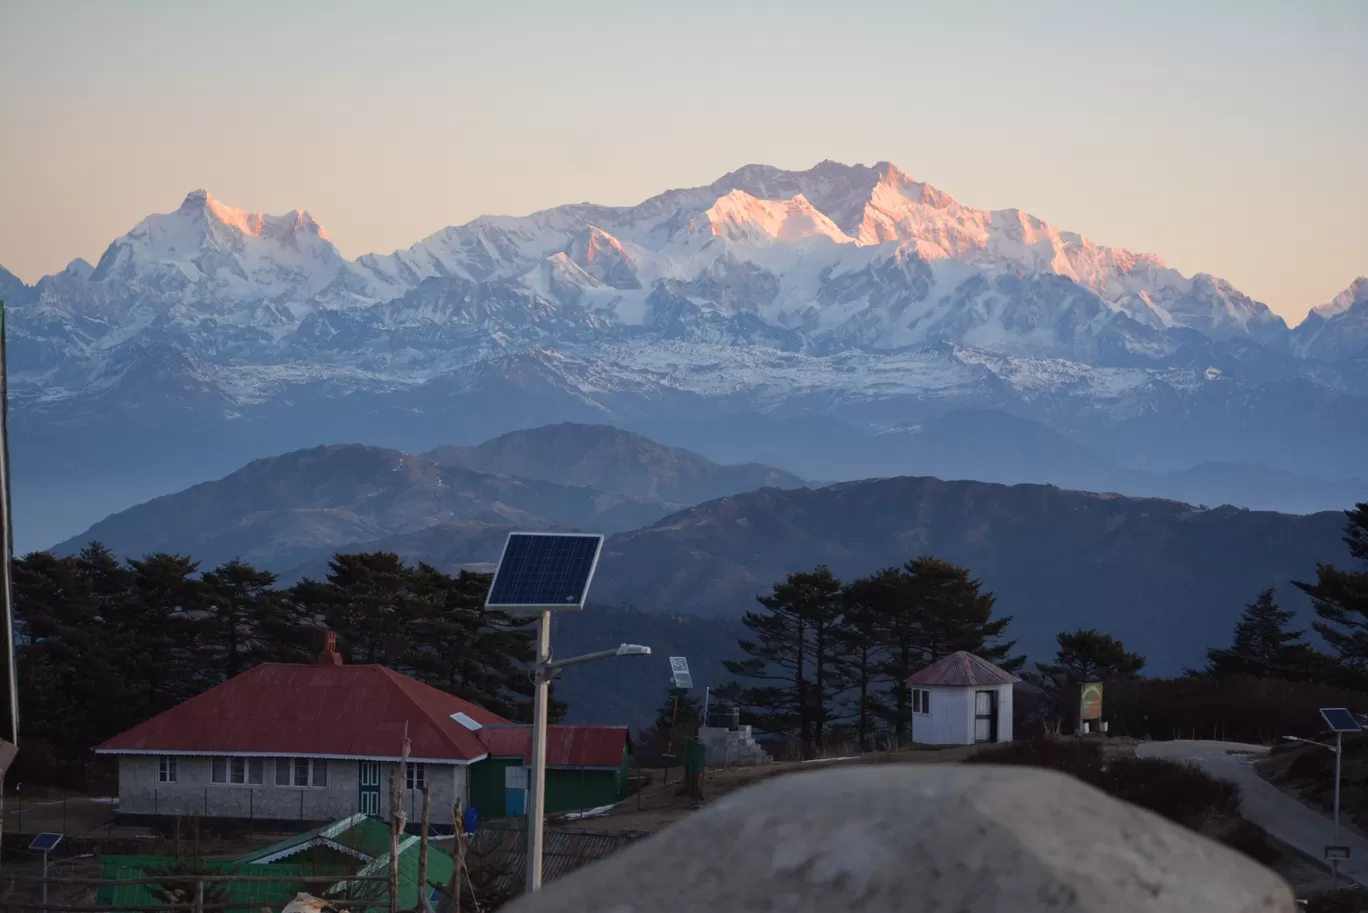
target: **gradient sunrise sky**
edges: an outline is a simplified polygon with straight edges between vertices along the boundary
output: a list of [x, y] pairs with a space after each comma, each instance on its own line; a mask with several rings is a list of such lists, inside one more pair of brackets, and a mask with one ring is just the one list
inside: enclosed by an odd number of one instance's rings
[[520, 214], [574, 200], [629, 205], [668, 188], [704, 184], [748, 162], [804, 169], [826, 158], [852, 163], [888, 160], [973, 207], [1022, 209], [1102, 243], [1157, 253], [1182, 271], [1221, 275], [1294, 322], [1368, 271], [1368, 3], [1363, 0], [1054, 2], [712, 2], [598, 2], [346, 2], [339, 0], [201, 2], [0, 0], [0, 263], [30, 283], [79, 256], [95, 262], [107, 244], [148, 213], [172, 211], [190, 189], [203, 187], [232, 206], [269, 212], [308, 208], [347, 255], [405, 247], [436, 230], [487, 213]]

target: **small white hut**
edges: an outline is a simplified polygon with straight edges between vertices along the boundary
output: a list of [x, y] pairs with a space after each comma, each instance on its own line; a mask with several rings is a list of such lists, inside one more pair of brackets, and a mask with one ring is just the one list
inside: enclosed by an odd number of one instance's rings
[[1012, 741], [1013, 686], [1019, 679], [975, 654], [961, 651], [945, 657], [905, 679], [911, 690], [912, 717], [910, 738], [914, 743], [937, 745], [963, 745]]

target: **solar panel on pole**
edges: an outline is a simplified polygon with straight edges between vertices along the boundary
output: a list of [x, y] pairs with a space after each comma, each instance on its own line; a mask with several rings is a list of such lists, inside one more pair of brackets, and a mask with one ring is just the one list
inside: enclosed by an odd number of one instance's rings
[[29, 846], [30, 851], [46, 853], [52, 851], [59, 844], [63, 837], [60, 833], [45, 832], [37, 834]]
[[538, 616], [529, 792], [527, 808], [528, 838], [525, 859], [526, 890], [529, 894], [541, 888], [544, 833], [546, 739], [549, 696], [548, 668], [551, 661], [550, 618], [551, 612], [583, 609], [603, 543], [602, 534], [514, 532], [509, 534], [485, 603], [485, 608]]
[[516, 532], [509, 535], [486, 600], [486, 608], [522, 613], [575, 610], [583, 609], [603, 544], [603, 536], [598, 534], [562, 533], [528, 533]]
[[1359, 723], [1353, 713], [1346, 708], [1321, 708], [1319, 712], [1331, 730], [1338, 733], [1362, 731], [1363, 727]]
[[691, 675], [685, 657], [669, 657], [671, 667], [673, 687], [679, 690], [690, 690], [693, 686]]

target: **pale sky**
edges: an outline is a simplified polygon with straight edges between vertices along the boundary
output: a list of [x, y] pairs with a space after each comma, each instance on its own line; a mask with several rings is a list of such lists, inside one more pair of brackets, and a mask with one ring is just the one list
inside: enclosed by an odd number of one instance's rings
[[804, 169], [826, 158], [865, 165], [886, 159], [973, 207], [1022, 209], [1100, 242], [1158, 254], [1179, 270], [1219, 274], [1294, 322], [1368, 271], [1368, 3], [1363, 0], [1081, 0], [996, 2], [663, 0], [356, 2], [321, 0], [206, 2], [0, 0], [0, 263], [30, 283], [80, 255], [94, 263], [108, 243], [149, 213], [172, 211], [190, 189], [202, 187], [232, 206], [271, 213], [308, 208], [347, 256], [406, 247], [435, 230], [487, 213], [521, 214], [569, 201], [632, 204], [667, 188], [702, 185], [749, 162]]

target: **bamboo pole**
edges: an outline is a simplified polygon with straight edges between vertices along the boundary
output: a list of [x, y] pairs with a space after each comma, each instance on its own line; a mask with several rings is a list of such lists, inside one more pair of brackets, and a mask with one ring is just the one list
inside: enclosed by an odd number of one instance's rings
[[391, 780], [391, 846], [389, 864], [390, 888], [390, 898], [389, 905], [390, 913], [399, 913], [399, 864], [398, 851], [400, 836], [405, 829], [406, 821], [404, 802], [410, 743], [408, 736], [408, 725], [406, 721], [404, 731], [400, 763], [397, 773]]
[[431, 792], [428, 786], [424, 783], [418, 868], [418, 888], [419, 892], [418, 909], [422, 913], [431, 913], [431, 907], [427, 882], [430, 814], [431, 806]]
[[464, 830], [463, 804], [459, 798], [453, 807], [453, 815], [455, 820], [453, 853], [455, 878], [457, 886], [457, 890], [454, 897], [453, 913], [461, 913], [461, 905], [460, 878], [465, 866], [466, 836]]

